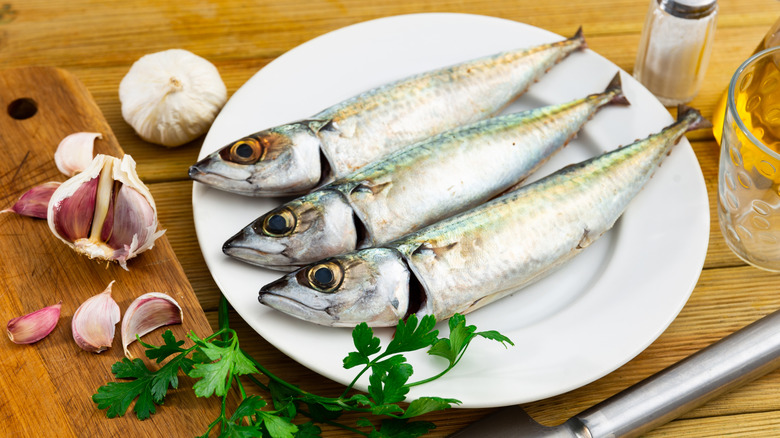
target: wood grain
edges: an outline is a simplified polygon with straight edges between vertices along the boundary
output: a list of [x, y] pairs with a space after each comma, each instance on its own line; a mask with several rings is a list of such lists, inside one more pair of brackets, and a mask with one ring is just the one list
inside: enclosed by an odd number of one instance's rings
[[[211, 332], [211, 328], [166, 237], [157, 240], [155, 247], [128, 262], [129, 272], [114, 264], [91, 260], [74, 252], [50, 232], [46, 221], [7, 213], [0, 216], [0, 288], [0, 320], [4, 321], [62, 301], [62, 314], [58, 325], [51, 335], [34, 345], [18, 345], [4, 341], [0, 346], [3, 357], [0, 380], [14, 385], [3, 384], [2, 411], [15, 413], [3, 422], [3, 432], [13, 436], [34, 435], [35, 429], [57, 430], [60, 436], [85, 436], [118, 435], [123, 431], [144, 436], [167, 436], [187, 430], [190, 435], [206, 428], [207, 419], [217, 414], [218, 405], [212, 401], [197, 402], [193, 393], [182, 388], [176, 396], [177, 402], [193, 408], [177, 410], [176, 415], [181, 424], [167, 420], [164, 414], [140, 423], [130, 415], [117, 421], [104, 421], [90, 398], [98, 387], [114, 379], [110, 372], [111, 365], [123, 356], [118, 335], [112, 349], [99, 355], [82, 351], [72, 339], [70, 325], [74, 312], [84, 300], [102, 291], [111, 281], [115, 281], [113, 297], [124, 311], [135, 297], [150, 291], [166, 292], [177, 300], [183, 308], [185, 324], [171, 328], [180, 337], [191, 329], [203, 337]], [[85, 131], [102, 133], [103, 139], [96, 142], [96, 152], [121, 157], [122, 150], [86, 88], [73, 76], [61, 69], [37, 67], [0, 70], [0, 108], [6, 108], [19, 99], [32, 99], [38, 111], [30, 118], [15, 119], [7, 110], [0, 114], [0, 139], [6, 159], [0, 161], [0, 175], [4, 175], [2, 203], [9, 204], [30, 187], [51, 180], [64, 180], [54, 165], [53, 154], [60, 140], [70, 133]], [[140, 346], [135, 343], [129, 349], [137, 356], [142, 356]], [[45, 412], [42, 418], [24, 412]]]

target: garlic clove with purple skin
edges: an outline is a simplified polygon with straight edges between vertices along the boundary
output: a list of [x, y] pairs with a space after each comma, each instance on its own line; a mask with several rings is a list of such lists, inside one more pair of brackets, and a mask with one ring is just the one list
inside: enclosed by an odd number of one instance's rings
[[134, 358], [127, 349], [129, 344], [136, 340], [136, 335], [140, 337], [160, 327], [173, 324], [182, 324], [183, 314], [181, 307], [173, 298], [166, 294], [158, 292], [151, 292], [140, 296], [133, 301], [128, 308], [122, 321], [121, 332], [122, 340], [125, 356], [130, 359]]
[[67, 136], [61, 141], [54, 155], [55, 163], [60, 172], [70, 177], [84, 170], [91, 162], [93, 158], [94, 140], [103, 138], [100, 133], [84, 132], [78, 132]]
[[36, 186], [25, 192], [11, 208], [0, 211], [0, 213], [12, 212], [18, 214], [43, 219], [47, 219], [48, 204], [53, 194], [62, 183], [53, 181]]
[[53, 331], [60, 317], [61, 309], [61, 301], [53, 306], [48, 306], [23, 316], [11, 319], [7, 325], [7, 333], [11, 341], [17, 344], [32, 344], [44, 338]]
[[71, 326], [73, 337], [79, 347], [88, 352], [99, 353], [111, 347], [115, 333], [115, 326], [120, 320], [120, 310], [118, 304], [111, 296], [113, 280], [103, 292], [91, 297], [82, 303], [73, 315]]
[[154, 241], [162, 235], [165, 230], [157, 231], [158, 223], [155, 203], [149, 190], [138, 177], [135, 168], [135, 161], [127, 154], [122, 159], [98, 154], [85, 170], [66, 181], [53, 195], [48, 207], [47, 217], [50, 228], [55, 235], [76, 251], [91, 258], [117, 262], [127, 271], [127, 261], [142, 252], [153, 247]]

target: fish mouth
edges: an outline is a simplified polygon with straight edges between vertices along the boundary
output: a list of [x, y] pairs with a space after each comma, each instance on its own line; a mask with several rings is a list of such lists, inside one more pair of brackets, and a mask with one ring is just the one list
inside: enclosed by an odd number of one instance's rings
[[205, 172], [196, 166], [198, 165], [191, 165], [188, 170], [188, 174], [189, 178], [194, 180], [198, 180], [206, 175], [206, 172]]
[[286, 314], [305, 321], [323, 325], [331, 326], [338, 321], [328, 313], [328, 307], [319, 308], [308, 305], [291, 297], [264, 290], [268, 286], [275, 283], [271, 283], [261, 289], [258, 298], [260, 303]]
[[255, 196], [257, 191], [253, 189], [247, 178], [242, 179], [232, 178], [223, 174], [211, 172], [198, 167], [198, 163], [189, 167], [188, 171], [188, 175], [190, 179], [221, 190], [242, 195], [251, 196]]
[[[260, 303], [302, 320], [329, 326], [337, 323], [338, 318], [330, 314], [331, 303], [327, 300], [317, 299], [305, 299], [303, 300], [296, 298], [297, 293], [297, 283], [291, 276], [295, 274], [289, 274], [261, 287], [258, 296], [258, 300]], [[310, 295], [305, 294], [301, 295], [305, 298]], [[292, 286], [293, 290], [289, 291]]]
[[307, 265], [304, 264], [291, 262], [292, 261], [274, 262], [273, 259], [280, 257], [282, 254], [265, 252], [256, 248], [251, 247], [238, 244], [231, 241], [227, 241], [222, 248], [223, 253], [231, 257], [249, 264], [278, 271], [287, 272], [291, 272]]
[[229, 177], [223, 174], [216, 173], [205, 170], [199, 167], [197, 163], [189, 167], [188, 172], [188, 176], [193, 180], [216, 186], [217, 183], [225, 181], [235, 183], [247, 183], [247, 179], [238, 179]]

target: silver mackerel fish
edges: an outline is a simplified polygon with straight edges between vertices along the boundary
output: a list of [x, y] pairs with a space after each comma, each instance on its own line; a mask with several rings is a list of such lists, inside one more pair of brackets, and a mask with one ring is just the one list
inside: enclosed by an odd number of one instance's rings
[[333, 257], [305, 267], [263, 287], [259, 294], [259, 302], [306, 321], [329, 326], [353, 326], [364, 321], [371, 326], [391, 326], [411, 314], [423, 315], [432, 314], [440, 321], [457, 313], [464, 314], [513, 293], [550, 272], [582, 251], [612, 227], [631, 201], [647, 182], [672, 147], [689, 130], [703, 128], [710, 124], [695, 110], [681, 105], [677, 122], [640, 141], [566, 168], [478, 207], [425, 228], [384, 245]]
[[573, 52], [587, 47], [580, 29], [571, 39], [514, 51], [504, 52], [406, 78], [365, 92], [328, 108], [308, 119], [263, 130], [235, 141], [212, 153], [190, 167], [189, 176], [196, 181], [223, 190], [248, 196], [282, 196], [303, 194], [324, 183], [345, 175], [391, 152], [444, 131], [495, 115], [552, 67]]
[[553, 154], [564, 146], [601, 107], [610, 104], [629, 104], [623, 94], [618, 72], [603, 92], [561, 104], [495, 117], [440, 134], [389, 155], [325, 186], [285, 204], [263, 215], [245, 227], [223, 245], [225, 254], [249, 263], [273, 269], [289, 271], [327, 257], [388, 242], [430, 224], [478, 205], [510, 189], [521, 182]]

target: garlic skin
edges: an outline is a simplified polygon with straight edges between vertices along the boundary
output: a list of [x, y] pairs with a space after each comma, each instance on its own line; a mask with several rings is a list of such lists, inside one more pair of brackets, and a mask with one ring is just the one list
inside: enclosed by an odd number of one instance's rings
[[118, 305], [111, 296], [113, 280], [103, 292], [91, 297], [82, 303], [73, 315], [71, 327], [73, 337], [79, 347], [86, 351], [94, 353], [100, 353], [111, 347], [115, 333], [115, 326], [120, 320], [120, 310]]
[[77, 252], [94, 259], [118, 262], [123, 269], [128, 270], [126, 261], [154, 246], [154, 241], [163, 234], [165, 230], [156, 231], [158, 226], [157, 211], [152, 195], [137, 175], [134, 161], [130, 155], [125, 155], [121, 160], [99, 153], [85, 170], [66, 181], [55, 191], [48, 205], [47, 218], [50, 229], [55, 235]]
[[62, 301], [52, 306], [48, 306], [23, 316], [11, 319], [7, 325], [7, 334], [11, 341], [17, 344], [31, 344], [37, 342], [45, 337], [53, 331], [57, 324], [60, 317]]
[[43, 219], [47, 219], [48, 204], [53, 194], [62, 183], [53, 181], [33, 187], [23, 194], [19, 199], [11, 208], [0, 211], [0, 213], [5, 213], [10, 212], [26, 216]]
[[173, 324], [182, 324], [183, 314], [181, 307], [173, 298], [166, 294], [158, 292], [151, 292], [140, 296], [133, 301], [128, 308], [122, 321], [121, 332], [124, 353], [127, 358], [132, 359], [133, 357], [128, 350], [127, 346], [137, 339], [135, 335], [142, 336], [160, 327]]
[[124, 120], [131, 125], [139, 136], [149, 142], [169, 147], [180, 146], [198, 137], [206, 132], [227, 100], [227, 89], [216, 68], [211, 62], [188, 51], [180, 49], [172, 49], [143, 56], [133, 64], [119, 85], [119, 97]]
[[67, 136], [61, 141], [54, 155], [55, 164], [60, 172], [69, 177], [70, 177], [84, 170], [91, 162], [93, 158], [94, 143], [96, 139], [102, 139], [102, 134], [90, 132], [78, 132]]

